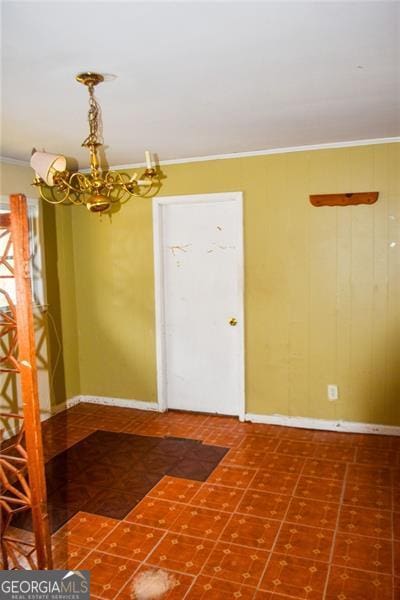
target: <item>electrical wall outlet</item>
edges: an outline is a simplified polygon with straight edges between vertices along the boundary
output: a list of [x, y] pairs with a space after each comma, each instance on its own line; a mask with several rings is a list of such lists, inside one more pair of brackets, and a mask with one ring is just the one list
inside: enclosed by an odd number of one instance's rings
[[327, 389], [328, 400], [333, 401], [338, 400], [339, 396], [338, 386], [335, 384], [328, 384]]

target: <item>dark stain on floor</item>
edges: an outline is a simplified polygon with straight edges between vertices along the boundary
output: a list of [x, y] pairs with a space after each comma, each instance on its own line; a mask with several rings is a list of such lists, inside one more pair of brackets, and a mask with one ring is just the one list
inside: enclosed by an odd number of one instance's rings
[[[201, 441], [181, 438], [141, 436], [135, 434], [119, 433], [97, 430], [78, 443], [54, 457], [45, 465], [48, 497], [48, 507], [51, 532], [55, 531], [78, 511], [84, 511], [122, 520], [146, 494], [166, 475], [201, 481], [205, 481], [230, 449], [217, 446], [204, 445]], [[30, 511], [16, 516], [13, 522], [15, 526], [31, 530]]]

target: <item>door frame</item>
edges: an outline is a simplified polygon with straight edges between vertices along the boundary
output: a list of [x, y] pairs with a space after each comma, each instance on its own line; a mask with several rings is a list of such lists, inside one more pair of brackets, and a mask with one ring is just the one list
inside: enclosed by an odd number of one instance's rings
[[240, 325], [240, 339], [237, 346], [239, 370], [238, 375], [238, 415], [240, 422], [245, 420], [245, 360], [244, 343], [245, 336], [244, 321], [244, 256], [243, 233], [243, 192], [225, 192], [223, 193], [215, 193], [184, 195], [157, 197], [153, 199], [153, 233], [154, 267], [155, 305], [156, 344], [157, 388], [157, 396], [158, 410], [162, 412], [168, 410], [167, 397], [167, 380], [165, 332], [164, 281], [163, 252], [162, 234], [163, 230], [162, 213], [162, 207], [166, 205], [209, 203], [232, 201], [236, 203], [239, 214], [239, 224], [236, 243], [239, 250], [237, 275], [239, 306], [237, 318]]

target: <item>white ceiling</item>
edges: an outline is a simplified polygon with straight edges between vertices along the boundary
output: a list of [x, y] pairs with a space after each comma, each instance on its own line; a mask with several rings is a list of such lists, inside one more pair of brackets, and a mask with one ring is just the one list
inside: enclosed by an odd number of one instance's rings
[[102, 108], [104, 136], [108, 161], [111, 165], [139, 162], [147, 148], [157, 152], [161, 160], [333, 142], [398, 136], [400, 132], [400, 4], [396, 2], [159, 2], [47, 2], [2, 2], [2, 79], [2, 156], [28, 161], [32, 146], [77, 157], [81, 167], [87, 166], [87, 151], [79, 146], [87, 134], [87, 91], [73, 79], [83, 69], [115, 75], [96, 90]]

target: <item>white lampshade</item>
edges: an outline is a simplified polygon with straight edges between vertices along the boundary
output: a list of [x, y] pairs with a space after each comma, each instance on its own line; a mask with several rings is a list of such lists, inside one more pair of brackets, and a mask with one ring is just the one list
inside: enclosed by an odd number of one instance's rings
[[55, 184], [53, 178], [55, 172], [63, 172], [66, 168], [66, 159], [63, 155], [58, 155], [42, 152], [35, 152], [31, 157], [30, 165], [41, 178], [45, 181], [47, 185], [52, 186]]

